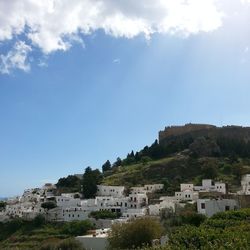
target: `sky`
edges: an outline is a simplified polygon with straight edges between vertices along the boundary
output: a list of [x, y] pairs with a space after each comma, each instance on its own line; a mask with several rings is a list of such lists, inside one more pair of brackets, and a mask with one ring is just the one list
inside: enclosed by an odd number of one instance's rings
[[73, 174], [83, 173], [86, 167], [100, 168], [108, 158], [112, 163], [118, 157], [124, 158], [131, 150], [138, 151], [158, 138], [158, 131], [169, 125], [181, 125], [189, 122], [214, 124], [219, 126], [235, 124], [250, 127], [250, 0], [126, 0], [42, 0], [0, 0], [0, 197], [19, 195], [27, 188], [42, 186], [46, 182], [56, 182], [58, 178]]

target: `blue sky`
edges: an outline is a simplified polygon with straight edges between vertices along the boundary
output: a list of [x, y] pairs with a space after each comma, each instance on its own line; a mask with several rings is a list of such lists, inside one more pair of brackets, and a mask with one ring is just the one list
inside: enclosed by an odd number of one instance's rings
[[[249, 1], [231, 1], [230, 5], [223, 1], [203, 1], [212, 9], [210, 23], [199, 14], [205, 11], [196, 0], [188, 1], [190, 9], [183, 8], [169, 21], [174, 28], [154, 18], [163, 15], [160, 11], [142, 13], [146, 8], [129, 1], [125, 4], [108, 0], [109, 8], [114, 5], [114, 12], [118, 10], [127, 18], [125, 25], [116, 15], [114, 21], [111, 13], [94, 23], [85, 20], [75, 25], [77, 30], [87, 22], [91, 29], [79, 32], [64, 30], [56, 31], [62, 27], [51, 27], [47, 24], [39, 23], [41, 30], [29, 32], [36, 27], [39, 17], [34, 23], [27, 19], [28, 14], [2, 0], [0, 5], [8, 10], [8, 13], [23, 15], [25, 25], [18, 21], [9, 20], [7, 16], [0, 24], [0, 177], [0, 197], [19, 194], [26, 188], [40, 186], [45, 182], [54, 181], [61, 177], [76, 173], [83, 173], [85, 166], [100, 167], [108, 159], [114, 161], [118, 156], [123, 157], [132, 150], [139, 150], [153, 142], [158, 137], [158, 131], [169, 125], [192, 123], [207, 123], [219, 125], [235, 124], [249, 126], [250, 122], [250, 84], [250, 31], [248, 27], [250, 19]], [[192, 25], [186, 25], [186, 18], [182, 19], [187, 11], [190, 18], [196, 13], [199, 17], [192, 20]], [[136, 17], [142, 17], [147, 25], [133, 23]], [[45, 6], [30, 6], [43, 13]], [[59, 40], [68, 35], [65, 45]], [[168, 7], [168, 2], [165, 7], [171, 10], [181, 6]], [[111, 17], [112, 25], [107, 21]], [[84, 2], [91, 5], [91, 1]], [[48, 12], [51, 19], [53, 15]], [[211, 8], [215, 6], [217, 11]], [[75, 0], [73, 5], [79, 1]]]

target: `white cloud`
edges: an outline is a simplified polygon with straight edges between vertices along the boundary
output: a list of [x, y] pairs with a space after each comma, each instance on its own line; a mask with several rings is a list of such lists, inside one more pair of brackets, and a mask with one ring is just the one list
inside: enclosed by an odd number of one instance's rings
[[212, 31], [218, 28], [221, 24], [222, 13], [217, 9], [215, 0], [156, 0], [94, 0], [45, 0], [41, 1], [33, 0], [0, 0], [0, 40], [12, 39], [16, 35], [24, 33], [31, 40], [33, 44], [41, 49], [47, 54], [56, 50], [66, 50], [70, 48], [72, 41], [70, 37], [74, 36], [78, 41], [82, 41], [79, 34], [88, 34], [98, 29], [103, 29], [106, 33], [116, 37], [122, 37], [131, 38], [141, 33], [148, 37], [154, 33], [170, 33], [180, 32], [185, 34]]
[[26, 72], [30, 70], [30, 65], [27, 58], [28, 57], [28, 53], [32, 50], [30, 46], [21, 41], [19, 41], [14, 45], [13, 49], [9, 51], [6, 55], [1, 54], [0, 57], [0, 72], [3, 74], [9, 74], [13, 68], [14, 70], [15, 68], [20, 69]]

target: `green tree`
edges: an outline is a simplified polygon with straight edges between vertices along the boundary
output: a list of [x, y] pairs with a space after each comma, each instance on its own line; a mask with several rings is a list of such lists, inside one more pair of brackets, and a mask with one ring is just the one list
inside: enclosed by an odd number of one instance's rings
[[82, 235], [86, 234], [87, 231], [94, 228], [93, 224], [88, 220], [84, 220], [82, 221], [75, 221], [64, 223], [61, 229], [61, 233], [68, 235], [75, 236]]
[[53, 208], [57, 207], [56, 203], [52, 201], [48, 201], [43, 203], [42, 202], [41, 207], [47, 210], [53, 209]]
[[127, 223], [119, 223], [113, 224], [108, 239], [111, 249], [133, 249], [138, 248], [149, 245], [150, 247], [152, 244], [152, 240], [155, 239], [160, 238], [163, 232], [163, 229], [161, 225], [158, 220], [145, 217], [144, 217], [131, 221]]
[[2, 201], [0, 201], [0, 211], [4, 210], [6, 206], [6, 202]]
[[107, 171], [111, 170], [111, 164], [109, 160], [107, 160], [102, 166], [102, 171], [103, 173]]
[[122, 161], [120, 157], [119, 156], [113, 164], [112, 167], [118, 167], [122, 165]]
[[93, 198], [95, 195], [97, 191], [97, 185], [100, 184], [101, 180], [102, 180], [102, 176], [99, 170], [98, 169], [92, 170], [91, 167], [87, 167], [83, 176], [82, 183], [82, 190], [84, 198]]

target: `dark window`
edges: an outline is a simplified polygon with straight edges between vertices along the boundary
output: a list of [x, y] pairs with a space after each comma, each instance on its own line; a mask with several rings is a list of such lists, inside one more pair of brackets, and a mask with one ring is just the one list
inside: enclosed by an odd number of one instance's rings
[[225, 211], [229, 211], [230, 210], [230, 206], [225, 206]]
[[205, 203], [201, 203], [201, 209], [205, 209]]

